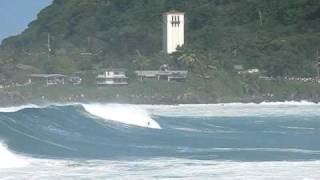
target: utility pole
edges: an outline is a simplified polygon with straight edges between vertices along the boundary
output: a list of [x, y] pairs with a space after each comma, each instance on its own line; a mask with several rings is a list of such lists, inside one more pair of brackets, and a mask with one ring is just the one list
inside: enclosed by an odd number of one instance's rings
[[47, 39], [47, 51], [48, 55], [47, 53], [48, 57], [48, 62], [50, 62], [50, 58], [51, 46], [51, 39], [50, 41], [51, 37], [49, 32], [48, 34]]
[[259, 15], [260, 25], [263, 25], [263, 17], [261, 9], [258, 10]]
[[317, 49], [316, 57], [316, 61], [317, 75], [317, 79], [319, 82], [320, 78], [320, 62], [319, 49]]

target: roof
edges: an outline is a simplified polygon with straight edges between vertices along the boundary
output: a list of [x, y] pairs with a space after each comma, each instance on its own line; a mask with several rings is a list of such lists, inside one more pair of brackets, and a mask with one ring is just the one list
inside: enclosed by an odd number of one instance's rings
[[242, 65], [235, 65], [232, 67], [236, 70], [243, 70], [244, 69]]
[[98, 79], [127, 79], [129, 78], [124, 75], [112, 76], [99, 75], [95, 78]]
[[138, 76], [153, 77], [160, 75], [173, 75], [186, 76], [188, 73], [188, 71], [135, 71], [135, 72]]
[[154, 77], [156, 77], [159, 71], [135, 71], [135, 73], [139, 76]]
[[104, 71], [113, 72], [117, 71], [117, 72], [121, 71], [119, 72], [125, 72], [128, 70], [124, 68], [106, 68], [108, 69], [104, 69]]
[[30, 77], [37, 78], [43, 78], [58, 77], [67, 77], [67, 76], [60, 74], [31, 74]]
[[163, 15], [174, 14], [184, 14], [186, 13], [179, 11], [175, 10], [171, 10], [162, 14], [165, 14]]

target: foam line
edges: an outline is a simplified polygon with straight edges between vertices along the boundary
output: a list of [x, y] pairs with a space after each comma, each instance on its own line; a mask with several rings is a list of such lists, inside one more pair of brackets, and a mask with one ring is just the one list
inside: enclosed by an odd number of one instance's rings
[[267, 117], [271, 117], [292, 116], [290, 115], [299, 116], [309, 116], [320, 115], [320, 104], [309, 102], [301, 101], [303, 102], [264, 102], [259, 104], [251, 103], [239, 103], [217, 104], [198, 104], [176, 105], [144, 105], [138, 106], [145, 109], [149, 112], [153, 114], [158, 116], [173, 117], [243, 117], [248, 116]]

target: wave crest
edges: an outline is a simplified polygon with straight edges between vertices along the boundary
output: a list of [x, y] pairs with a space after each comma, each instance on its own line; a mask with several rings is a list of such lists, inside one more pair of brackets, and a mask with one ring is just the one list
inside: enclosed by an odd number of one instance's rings
[[85, 104], [83, 105], [82, 105], [86, 111], [90, 114], [103, 119], [108, 120], [115, 121], [126, 124], [132, 125], [149, 128], [156, 129], [161, 129], [160, 125], [154, 120], [152, 119], [148, 113], [148, 112], [143, 109], [136, 106], [129, 105], [115, 104]]
[[30, 109], [35, 108], [33, 109], [38, 108], [42, 108], [36, 105], [31, 104], [27, 104], [27, 105], [16, 106], [6, 107], [0, 107], [0, 112], [9, 112], [7, 113], [12, 112], [16, 112], [26, 109]]

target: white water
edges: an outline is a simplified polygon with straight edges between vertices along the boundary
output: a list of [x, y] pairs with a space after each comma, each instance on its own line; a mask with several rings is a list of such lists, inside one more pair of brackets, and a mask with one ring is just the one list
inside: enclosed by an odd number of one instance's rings
[[0, 169], [15, 168], [24, 167], [28, 165], [27, 159], [23, 157], [15, 154], [8, 150], [8, 149], [4, 144], [0, 142]]
[[[0, 107], [0, 112], [16, 112], [30, 108], [46, 108], [52, 106], [82, 106], [92, 114], [104, 119], [112, 117], [112, 120], [135, 125], [146, 127], [147, 126], [137, 122], [125, 122], [124, 117], [139, 117], [140, 119], [144, 119], [144, 122], [148, 123], [147, 119], [151, 119], [151, 122], [155, 122], [154, 127], [157, 127], [157, 123], [151, 118], [149, 114], [162, 116], [185, 117], [191, 117], [195, 116], [204, 117], [228, 117], [251, 116], [276, 116], [299, 115], [320, 115], [320, 103], [318, 104], [312, 102], [304, 101], [299, 102], [295, 101], [287, 101], [285, 102], [263, 102], [258, 104], [256, 103], [237, 103], [203, 104], [192, 104], [170, 105], [141, 105], [119, 104], [110, 104], [106, 103], [102, 104], [96, 103], [90, 104], [72, 103], [66, 104], [52, 103], [41, 106], [30, 104], [18, 106], [6, 107]], [[106, 112], [111, 112], [110, 115], [106, 115]], [[136, 116], [131, 116], [128, 113], [134, 114]]]
[[149, 112], [155, 115], [161, 116], [180, 117], [233, 117], [256, 116], [267, 117], [290, 116], [292, 115], [297, 116], [310, 116], [320, 115], [320, 104], [316, 104], [311, 102], [272, 102], [268, 103], [266, 102], [258, 104], [252, 103], [239, 103], [217, 104], [200, 104], [178, 105], [137, 105], [137, 106], [145, 109]]
[[0, 179], [33, 179], [37, 180], [44, 179], [77, 179], [81, 178], [86, 179], [174, 179], [207, 179], [230, 180], [306, 180], [318, 180], [320, 176], [320, 161], [292, 162], [240, 162], [222, 161], [200, 160], [196, 160], [169, 158], [156, 158], [150, 159], [125, 161], [116, 161], [100, 160], [94, 161], [60, 160], [38, 159], [31, 159], [32, 163], [28, 166], [24, 168], [0, 169]]
[[83, 106], [86, 111], [92, 115], [107, 120], [115, 121], [126, 124], [155, 129], [161, 129], [160, 125], [154, 120], [152, 119], [148, 113], [148, 112], [141, 108], [134, 106], [130, 105], [110, 104], [84, 104]]
[[10, 107], [0, 107], [0, 112], [16, 112], [20, 111], [24, 109], [33, 108], [40, 108], [39, 106], [31, 104], [27, 104], [29, 105], [14, 106]]
[[199, 160], [168, 158], [140, 159], [132, 160], [90, 160], [86, 161], [82, 160], [66, 160], [38, 159], [30, 157], [24, 157], [13, 153], [2, 143], [0, 143], [0, 179], [32, 179], [36, 180], [45, 179], [79, 179], [80, 177], [86, 179], [207, 179], [230, 180], [245, 180], [249, 179], [262, 180], [280, 179], [283, 180], [318, 180], [320, 177], [320, 161], [310, 161], [292, 162], [284, 161], [262, 162], [241, 162], [227, 161], [205, 160]]

